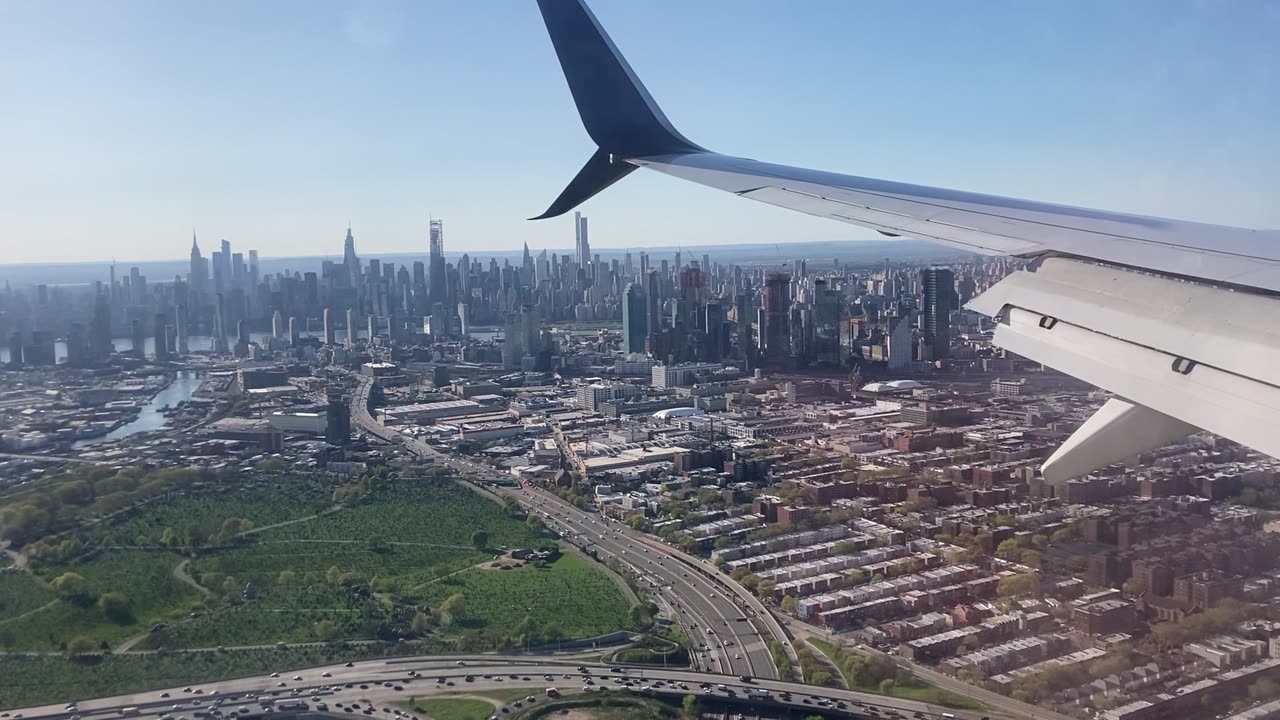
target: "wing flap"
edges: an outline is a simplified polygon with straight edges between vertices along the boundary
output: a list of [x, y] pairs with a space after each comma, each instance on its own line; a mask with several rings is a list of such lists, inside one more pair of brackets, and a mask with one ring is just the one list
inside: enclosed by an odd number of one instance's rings
[[1014, 272], [967, 304], [970, 309], [994, 317], [1011, 307], [1025, 309], [1096, 332], [1280, 387], [1280, 364], [1275, 363], [1274, 348], [1280, 347], [1280, 327], [1273, 319], [1280, 316], [1280, 298], [1230, 290], [1113, 267], [1053, 257], [1042, 262], [1037, 269]]
[[993, 340], [1002, 347], [1117, 394], [1124, 399], [1249, 446], [1274, 457], [1280, 457], [1280, 435], [1273, 431], [1280, 414], [1280, 388], [1171, 355], [1063, 322], [1047, 323], [1045, 315], [1015, 308], [1008, 311], [1002, 323], [998, 325]]

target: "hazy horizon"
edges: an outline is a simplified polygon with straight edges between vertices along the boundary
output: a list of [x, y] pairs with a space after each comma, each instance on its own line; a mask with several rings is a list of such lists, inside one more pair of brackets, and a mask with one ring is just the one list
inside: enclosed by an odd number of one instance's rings
[[[714, 246], [673, 246], [641, 248], [596, 248], [603, 259], [619, 258], [629, 250], [637, 263], [639, 251], [646, 251], [657, 263], [680, 251], [689, 259], [699, 260], [705, 252], [717, 263], [747, 265], [772, 264], [785, 265], [799, 259], [809, 260], [820, 266], [839, 256], [842, 262], [865, 263], [887, 257], [897, 260], [959, 258], [974, 254], [923, 240], [880, 238], [863, 240], [778, 243], [744, 243]], [[80, 285], [107, 279], [112, 259], [49, 263], [0, 263], [0, 282], [22, 287], [39, 284], [58, 285]], [[126, 274], [135, 265], [152, 282], [168, 282], [175, 276], [185, 276], [189, 265], [189, 257], [146, 260], [115, 258], [117, 274]], [[342, 262], [340, 243], [334, 252], [311, 255], [272, 256], [259, 254], [261, 273], [318, 271], [324, 260]], [[413, 252], [368, 253], [361, 251], [357, 239], [357, 252], [363, 264], [370, 259], [409, 265], [416, 260], [427, 260], [427, 248]], [[476, 250], [464, 248], [459, 250], [446, 250], [446, 257], [453, 263], [464, 253], [485, 262], [491, 257], [519, 260], [523, 249], [499, 250]], [[572, 255], [573, 248], [546, 248], [549, 254]], [[248, 249], [233, 244], [233, 251], [247, 253]], [[212, 247], [201, 247], [206, 259]], [[542, 248], [530, 247], [535, 258]]]

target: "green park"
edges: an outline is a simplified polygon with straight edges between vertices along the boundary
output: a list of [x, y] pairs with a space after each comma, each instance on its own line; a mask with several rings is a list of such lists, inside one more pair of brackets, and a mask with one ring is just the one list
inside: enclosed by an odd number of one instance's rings
[[[71, 471], [0, 498], [0, 538], [8, 542], [0, 580], [0, 708], [65, 698], [73, 687], [87, 697], [197, 680], [247, 675], [278, 667], [393, 654], [427, 654], [522, 649], [606, 634], [635, 626], [635, 595], [598, 565], [562, 548], [537, 518], [527, 517], [519, 505], [443, 476], [401, 477], [380, 468], [358, 477], [270, 472], [231, 473], [94, 469]], [[149, 677], [141, 668], [152, 667], [163, 656], [165, 671]]]

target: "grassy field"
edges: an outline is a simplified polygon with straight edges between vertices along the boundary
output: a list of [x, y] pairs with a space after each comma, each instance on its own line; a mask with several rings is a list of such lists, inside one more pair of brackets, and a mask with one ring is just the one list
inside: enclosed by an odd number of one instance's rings
[[[957, 709], [981, 710], [985, 707], [979, 702], [968, 697], [930, 685], [915, 678], [911, 684], [896, 684], [889, 696], [929, 703]], [[810, 636], [806, 641], [839, 667], [849, 689], [864, 692], [881, 694], [879, 685], [860, 682], [860, 678], [848, 671], [847, 667], [838, 660], [840, 654], [835, 646], [829, 642]]]
[[424, 587], [414, 597], [435, 607], [453, 593], [463, 593], [467, 600], [467, 620], [449, 631], [471, 628], [490, 630], [514, 627], [529, 616], [540, 625], [556, 622], [567, 637], [583, 637], [607, 633], [627, 626], [628, 602], [613, 581], [584, 559], [574, 554], [565, 554], [544, 569], [530, 566], [512, 570], [472, 569]]
[[[75, 562], [37, 561], [35, 574], [0, 574], [0, 649], [57, 652], [78, 635], [113, 648], [128, 638], [142, 636], [135, 649], [180, 649], [268, 645], [283, 642], [414, 638], [423, 635], [410, 629], [418, 612], [446, 620], [436, 609], [452, 594], [466, 595], [466, 616], [435, 631], [446, 637], [463, 637], [471, 648], [501, 645], [526, 615], [536, 621], [540, 632], [553, 622], [560, 637], [583, 637], [626, 628], [628, 602], [606, 574], [577, 556], [565, 557], [547, 567], [499, 571], [478, 568], [493, 555], [472, 545], [472, 532], [483, 528], [491, 546], [531, 547], [554, 542], [496, 503], [454, 482], [435, 479], [384, 481], [349, 507], [322, 515], [315, 514], [330, 507], [331, 487], [309, 476], [280, 476], [224, 492], [195, 491], [148, 503], [86, 532], [86, 548], [153, 541], [170, 529], [185, 537], [220, 530], [226, 517], [245, 518], [259, 527], [297, 521], [251, 534], [247, 543], [198, 549], [194, 558], [172, 550], [100, 549]], [[47, 584], [68, 571], [84, 576], [84, 591], [63, 599]], [[93, 602], [104, 593], [124, 593], [129, 613], [109, 616]], [[184, 559], [187, 573], [207, 594], [175, 577]], [[160, 632], [147, 632], [159, 621], [170, 625]], [[479, 640], [465, 635], [468, 630], [483, 633]]]
[[461, 698], [444, 697], [440, 698], [417, 700], [411, 703], [402, 703], [400, 706], [412, 712], [424, 713], [435, 720], [484, 720], [494, 713], [496, 709], [492, 703], [471, 698]]
[[[84, 577], [87, 600], [61, 599], [45, 606], [57, 594], [29, 576], [6, 576], [0, 580], [0, 586], [6, 586], [17, 578], [19, 583], [27, 583], [27, 591], [11, 610], [4, 610], [0, 616], [0, 646], [10, 650], [59, 651], [70, 638], [84, 636], [97, 643], [112, 645], [145, 631], [154, 623], [179, 618], [202, 606], [202, 597], [197, 591], [174, 578], [172, 572], [180, 558], [174, 553], [130, 550], [106, 552], [89, 561], [43, 567], [39, 573], [46, 583], [66, 572], [74, 572]], [[92, 600], [109, 592], [123, 593], [128, 600], [128, 613], [111, 619]], [[23, 608], [34, 604], [41, 608], [14, 620]]]
[[5, 626], [6, 618], [10, 620], [29, 611], [42, 606], [57, 598], [57, 594], [30, 573], [0, 573], [0, 631]]
[[538, 541], [539, 537], [523, 523], [507, 516], [501, 506], [450, 480], [430, 480], [396, 482], [377, 489], [370, 500], [338, 513], [311, 521], [261, 532], [260, 542], [269, 542], [274, 540], [349, 541], [363, 542], [376, 536], [390, 543], [419, 543], [465, 549], [470, 548], [471, 533], [479, 528], [488, 531], [491, 545], [527, 546]]
[[[177, 686], [285, 671], [385, 655], [388, 651], [373, 645], [356, 645], [343, 648], [315, 646], [222, 653], [210, 652], [115, 655], [74, 660], [59, 656], [0, 655], [0, 709], [57, 703]], [[425, 649], [410, 648], [405, 652], [420, 653]]]
[[213, 488], [183, 496], [168, 502], [158, 500], [114, 520], [94, 527], [88, 536], [100, 545], [147, 545], [159, 543], [166, 528], [173, 528], [180, 537], [187, 537], [194, 533], [208, 538], [220, 530], [225, 519], [233, 517], [247, 519], [258, 528], [319, 513], [331, 505], [332, 483], [303, 476], [287, 476], [271, 481], [262, 481], [230, 490]]

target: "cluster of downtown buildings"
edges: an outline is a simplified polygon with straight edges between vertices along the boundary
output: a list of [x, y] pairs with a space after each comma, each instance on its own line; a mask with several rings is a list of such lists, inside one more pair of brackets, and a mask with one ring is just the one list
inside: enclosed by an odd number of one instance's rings
[[[553, 370], [555, 350], [546, 331], [548, 324], [621, 322], [624, 355], [646, 355], [665, 363], [732, 361], [747, 369], [849, 366], [858, 362], [882, 363], [896, 372], [950, 358], [958, 335], [982, 331], [980, 316], [957, 312], [968, 299], [1013, 269], [1009, 261], [969, 261], [953, 267], [843, 263], [838, 259], [804, 259], [768, 264], [735, 264], [676, 250], [664, 258], [650, 252], [611, 251], [604, 257], [590, 248], [587, 217], [574, 216], [574, 253], [530, 252], [527, 245], [517, 264], [511, 258], [482, 260], [465, 253], [453, 260], [445, 257], [444, 222], [430, 220], [428, 259], [400, 265], [375, 258], [360, 260], [352, 231], [347, 229], [342, 260], [323, 260], [315, 270], [262, 273], [257, 251], [237, 252], [227, 240], [206, 256], [193, 234], [187, 274], [164, 281], [146, 277], [136, 266], [118, 277], [113, 263], [108, 279], [84, 286], [33, 285], [0, 294], [0, 337], [6, 338], [10, 366], [48, 366], [62, 360], [74, 367], [102, 366], [114, 351], [113, 339], [126, 338], [132, 355], [172, 359], [194, 351], [245, 357], [260, 351], [266, 335], [278, 347], [295, 346], [305, 337], [316, 337], [325, 346], [352, 346], [360, 336], [403, 343], [446, 342], [468, 339], [476, 328], [500, 329], [505, 337], [502, 362], [507, 369]], [[55, 352], [58, 338], [67, 348]]]

